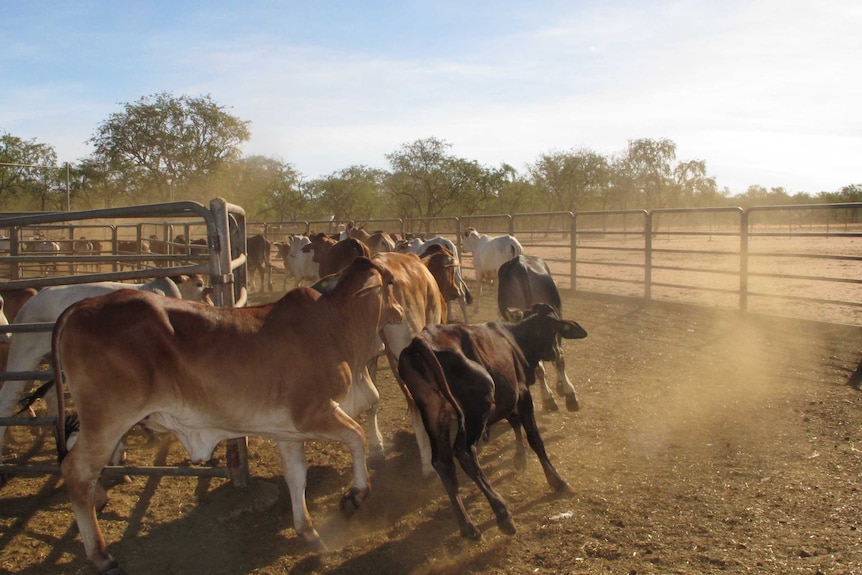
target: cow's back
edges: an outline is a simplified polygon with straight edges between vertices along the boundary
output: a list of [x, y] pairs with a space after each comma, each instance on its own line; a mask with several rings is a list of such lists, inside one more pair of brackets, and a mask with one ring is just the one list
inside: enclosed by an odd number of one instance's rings
[[554, 307], [559, 314], [562, 310], [562, 304], [559, 292], [546, 262], [542, 258], [522, 254], [502, 264], [498, 271], [498, 310], [501, 317], [508, 320], [512, 319], [507, 311], [510, 308], [528, 310], [536, 303], [546, 303]]

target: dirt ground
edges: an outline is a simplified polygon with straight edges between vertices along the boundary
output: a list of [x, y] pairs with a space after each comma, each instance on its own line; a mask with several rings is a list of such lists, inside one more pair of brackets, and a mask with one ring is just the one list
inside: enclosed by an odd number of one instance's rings
[[[540, 427], [551, 459], [572, 487], [571, 493], [555, 494], [546, 484], [536, 457], [530, 454], [526, 471], [514, 471], [512, 435], [505, 423], [496, 426], [480, 460], [491, 481], [507, 500], [519, 532], [507, 537], [497, 527], [486, 501], [463, 474], [460, 488], [469, 512], [484, 533], [480, 542], [463, 540], [439, 478], [423, 479], [402, 396], [387, 369], [381, 371], [381, 425], [388, 448], [385, 462], [372, 468], [373, 492], [353, 518], [341, 518], [336, 504], [351, 478], [348, 454], [339, 444], [309, 443], [308, 499], [312, 516], [330, 551], [313, 553], [296, 538], [274, 443], [250, 438], [251, 487], [239, 490], [222, 479], [136, 477], [111, 489], [111, 500], [99, 519], [110, 551], [130, 574], [302, 574], [306, 573], [419, 575], [478, 574], [639, 574], [694, 573], [823, 574], [862, 573], [862, 393], [846, 383], [862, 353], [862, 328], [665, 304], [644, 305], [637, 300], [581, 296], [565, 299], [566, 317], [579, 321], [590, 333], [586, 340], [565, 342], [569, 373], [579, 392], [581, 412], [543, 412], [537, 400]], [[45, 475], [13, 478], [0, 489], [0, 574], [95, 574], [85, 557], [61, 478]], [[133, 464], [182, 462], [187, 456], [175, 440], [151, 446], [133, 433], [129, 455]], [[19, 429], [2, 459], [7, 462], [50, 457], [50, 440]], [[495, 319], [494, 299], [489, 293], [479, 300], [478, 320]]]

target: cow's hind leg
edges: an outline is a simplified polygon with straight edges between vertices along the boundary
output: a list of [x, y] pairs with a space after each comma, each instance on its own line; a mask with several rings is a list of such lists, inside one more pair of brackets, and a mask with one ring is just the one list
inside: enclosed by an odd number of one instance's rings
[[558, 411], [559, 408], [553, 395], [547, 383], [546, 372], [542, 362], [540, 361], [535, 370], [535, 378], [540, 387], [543, 403], [543, 407], [545, 411]]
[[295, 530], [299, 536], [313, 547], [323, 549], [324, 547], [317, 532], [314, 527], [306, 503], [305, 494], [307, 479], [307, 462], [304, 450], [304, 442], [297, 441], [293, 442], [286, 441], [277, 443], [282, 462], [282, 470], [290, 493], [292, 512]]
[[555, 367], [557, 374], [557, 392], [565, 397], [567, 410], [573, 412], [579, 410], [579, 405], [576, 394], [575, 389], [566, 372], [566, 368], [565, 359], [563, 354], [561, 338], [557, 335], [557, 340], [555, 348]]
[[570, 486], [558, 473], [550, 462], [548, 457], [536, 423], [532, 399], [528, 391], [521, 396], [519, 402], [518, 409], [528, 442], [533, 451], [537, 454], [549, 485], [556, 491], [562, 491], [569, 490]]
[[517, 415], [512, 415], [506, 419], [512, 428], [515, 436], [515, 452], [513, 460], [514, 466], [517, 470], [522, 471], [526, 469], [526, 448], [522, 430], [522, 426], [520, 419]]
[[[513, 535], [516, 531], [511, 515], [502, 496], [491, 486], [479, 465], [476, 447], [485, 430], [487, 418], [481, 417], [471, 417], [467, 414], [464, 430], [459, 432], [454, 443], [455, 454], [463, 470], [476, 484], [486, 497], [495, 515], [499, 528], [506, 534]], [[485, 414], [490, 413], [490, 404], [480, 411]]]
[[371, 489], [370, 480], [366, 463], [366, 437], [360, 425], [339, 408], [333, 411], [334, 417], [329, 429], [320, 430], [319, 434], [324, 437], [345, 443], [351, 453], [353, 466], [353, 481], [351, 487], [342, 497], [339, 506], [344, 515], [349, 516], [356, 512], [363, 501], [369, 494]]
[[72, 507], [85, 549], [87, 556], [103, 574], [118, 575], [123, 573], [114, 558], [107, 553], [104, 538], [98, 525], [96, 514], [97, 508], [101, 509], [107, 502], [107, 495], [99, 480], [102, 468], [106, 465], [123, 433], [111, 434], [109, 440], [107, 434], [99, 436], [93, 433], [88, 434], [84, 429], [75, 444], [62, 462], [61, 469], [69, 494]]

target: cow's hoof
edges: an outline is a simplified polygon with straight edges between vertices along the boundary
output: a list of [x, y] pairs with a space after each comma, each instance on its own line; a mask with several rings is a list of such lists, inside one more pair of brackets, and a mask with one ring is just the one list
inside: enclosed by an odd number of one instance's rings
[[552, 398], [547, 398], [543, 400], [543, 410], [548, 411], [555, 412], [559, 410], [559, 408], [555, 400], [551, 397]]
[[385, 463], [385, 450], [381, 447], [382, 448], [370, 450], [368, 457], [368, 462], [370, 466], [378, 467]]
[[498, 519], [498, 526], [502, 532], [510, 536], [516, 534], [516, 529], [513, 521], [510, 515], [503, 518]]
[[572, 487], [565, 481], [561, 479], [561, 480], [551, 483], [551, 486], [554, 491], [560, 493], [565, 492], [569, 492], [573, 491]]
[[477, 541], [481, 539], [482, 535], [480, 531], [472, 524], [462, 526], [461, 531], [461, 535], [466, 539]]
[[527, 466], [527, 460], [525, 452], [521, 451], [516, 453], [513, 459], [513, 465], [517, 471], [524, 471]]
[[568, 395], [566, 398], [566, 407], [569, 412], [574, 412], [579, 411], [580, 407], [576, 396], [572, 395]]
[[309, 550], [314, 553], [324, 553], [329, 550], [325, 543], [319, 538], [312, 540], [306, 540], [306, 544]]
[[349, 490], [342, 498], [338, 506], [345, 517], [351, 517], [360, 507], [362, 501], [369, 495], [367, 490], [364, 491], [354, 487]]
[[108, 555], [109, 562], [107, 566], [102, 570], [100, 570], [101, 575], [127, 575], [125, 571], [120, 567], [116, 560], [109, 556]]

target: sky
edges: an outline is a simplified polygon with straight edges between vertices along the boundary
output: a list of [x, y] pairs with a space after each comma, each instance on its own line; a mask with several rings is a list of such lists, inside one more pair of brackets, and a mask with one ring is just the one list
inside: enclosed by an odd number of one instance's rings
[[862, 7], [860, 0], [538, 0], [294, 1], [158, 0], [147, 2], [0, 0], [0, 132], [55, 147], [59, 162], [77, 162], [94, 152], [88, 141], [107, 117], [144, 97], [159, 93], [210, 98], [249, 125], [252, 137], [242, 147], [244, 155], [264, 155], [290, 164], [308, 180], [357, 165], [389, 169], [386, 156], [417, 140], [433, 137], [451, 144], [450, 154], [496, 168], [505, 162], [523, 173], [544, 154], [588, 149], [612, 158], [622, 154], [631, 140], [670, 138], [677, 146], [677, 161], [703, 160], [720, 188], [737, 195], [753, 185], [814, 194], [862, 182]]

